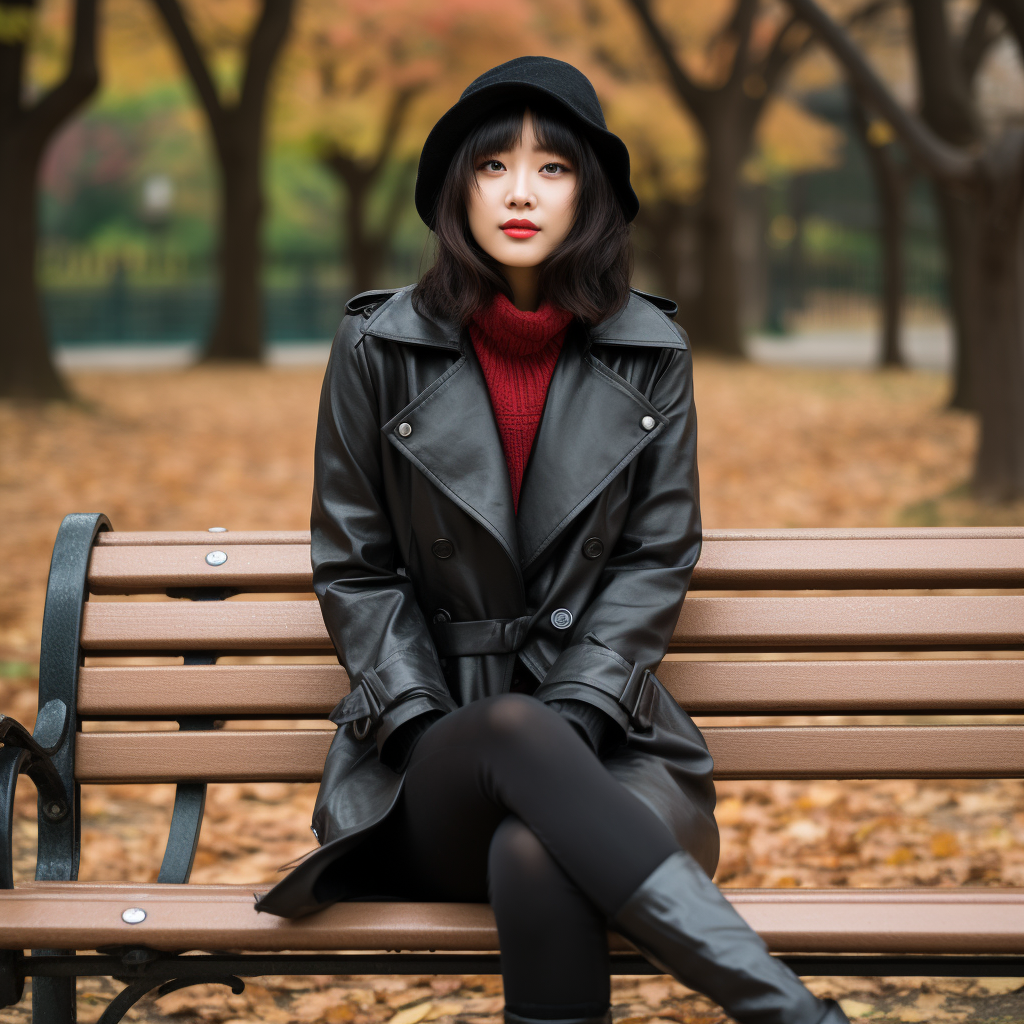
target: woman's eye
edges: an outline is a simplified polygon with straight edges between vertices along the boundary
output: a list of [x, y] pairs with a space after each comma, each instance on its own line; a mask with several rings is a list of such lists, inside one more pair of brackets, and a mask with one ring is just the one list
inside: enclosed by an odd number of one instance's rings
[[543, 172], [553, 174], [557, 174], [558, 172], [568, 170], [565, 166], [559, 163], [552, 162], [545, 165], [542, 169]]
[[499, 161], [495, 160], [490, 160], [485, 162], [482, 169], [489, 171], [500, 171], [505, 169], [503, 164]]

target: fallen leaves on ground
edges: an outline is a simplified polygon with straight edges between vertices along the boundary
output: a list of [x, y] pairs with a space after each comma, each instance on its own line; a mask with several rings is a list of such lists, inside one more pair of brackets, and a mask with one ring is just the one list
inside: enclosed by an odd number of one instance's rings
[[[69, 511], [106, 511], [117, 529], [303, 529], [307, 525], [319, 371], [202, 367], [177, 373], [81, 373], [72, 379], [81, 404], [33, 408], [0, 402], [0, 479], [6, 524], [0, 539], [0, 709], [28, 723], [33, 721], [39, 634], [50, 550], [60, 518]], [[706, 527], [939, 525], [945, 522], [1024, 524], [1024, 506], [986, 508], [965, 495], [975, 434], [971, 418], [945, 410], [945, 380], [926, 373], [799, 370], [696, 360], [703, 512]], [[995, 780], [906, 782], [720, 783], [723, 855], [717, 880], [727, 886], [1024, 885], [1024, 804], [1021, 783]], [[500, 979], [491, 977], [285, 977], [251, 980], [241, 996], [211, 984], [141, 1001], [128, 1020], [360, 1024], [498, 1024], [503, 1003]], [[278, 867], [314, 846], [308, 827], [316, 786], [275, 784], [211, 785], [193, 882], [273, 882]], [[809, 982], [816, 993], [840, 999], [851, 1018], [875, 1021], [1024, 1021], [1024, 990], [1019, 979], [822, 979]], [[151, 881], [156, 878], [173, 802], [171, 786], [84, 787], [82, 878]], [[726, 1019], [717, 1007], [669, 979], [629, 976], [613, 981], [615, 1024], [715, 1024]], [[34, 863], [35, 797], [25, 783], [17, 792], [16, 877], [30, 878]], [[122, 985], [107, 978], [79, 981], [79, 1019], [93, 1024]], [[28, 1021], [29, 999], [0, 1013], [0, 1024]]]

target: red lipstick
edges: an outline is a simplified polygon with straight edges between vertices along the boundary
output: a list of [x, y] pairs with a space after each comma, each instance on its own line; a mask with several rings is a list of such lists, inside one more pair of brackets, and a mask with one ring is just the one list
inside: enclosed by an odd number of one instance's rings
[[520, 239], [524, 239], [529, 238], [536, 234], [540, 229], [530, 221], [525, 219], [510, 219], [501, 225], [501, 229], [510, 237]]

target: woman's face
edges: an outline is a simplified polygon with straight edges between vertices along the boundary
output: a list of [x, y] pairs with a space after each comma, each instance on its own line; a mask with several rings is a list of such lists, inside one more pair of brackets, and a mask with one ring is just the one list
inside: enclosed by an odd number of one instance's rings
[[486, 154], [478, 160], [475, 172], [476, 189], [471, 189], [467, 203], [468, 221], [473, 237], [483, 250], [505, 268], [528, 268], [540, 265], [566, 237], [574, 221], [574, 195], [577, 179], [576, 172], [563, 157], [540, 146], [535, 135], [531, 113], [526, 111], [520, 142], [515, 148], [500, 153]]

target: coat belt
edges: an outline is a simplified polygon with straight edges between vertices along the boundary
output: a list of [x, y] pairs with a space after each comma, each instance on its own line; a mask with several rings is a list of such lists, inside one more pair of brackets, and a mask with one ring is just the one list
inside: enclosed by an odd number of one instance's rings
[[431, 631], [439, 657], [443, 658], [495, 654], [510, 654], [518, 651], [524, 643], [531, 620], [531, 615], [512, 619], [493, 619], [458, 622], [435, 622], [431, 624]]

